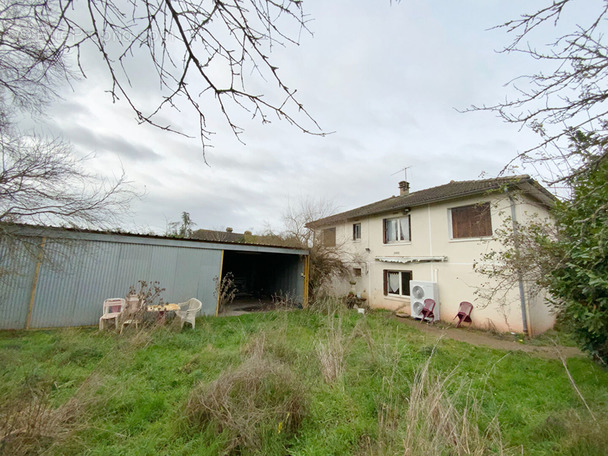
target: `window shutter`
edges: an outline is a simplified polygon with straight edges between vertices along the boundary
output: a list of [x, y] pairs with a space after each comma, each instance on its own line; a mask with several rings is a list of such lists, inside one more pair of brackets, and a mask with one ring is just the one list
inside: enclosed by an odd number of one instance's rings
[[[383, 242], [385, 245], [388, 241], [387, 228], [388, 230], [387, 223], [387, 219], [383, 219]], [[386, 289], [386, 279], [385, 281], [385, 287]], [[385, 289], [385, 295], [386, 293], [387, 295], [386, 291]]]
[[472, 215], [469, 210], [470, 206], [465, 207], [455, 208], [452, 209], [452, 216], [453, 238], [464, 238], [471, 237], [470, 228], [470, 216]]
[[383, 270], [383, 292], [385, 296], [388, 295], [388, 272], [387, 270]]
[[328, 228], [323, 230], [323, 245], [326, 247], [332, 247], [336, 246], [336, 229], [334, 228]]
[[489, 202], [477, 205], [478, 213], [478, 236], [492, 236], [491, 215], [490, 203]]
[[491, 217], [490, 202], [460, 207], [451, 209], [452, 221], [452, 238], [467, 238], [488, 236], [492, 235]]

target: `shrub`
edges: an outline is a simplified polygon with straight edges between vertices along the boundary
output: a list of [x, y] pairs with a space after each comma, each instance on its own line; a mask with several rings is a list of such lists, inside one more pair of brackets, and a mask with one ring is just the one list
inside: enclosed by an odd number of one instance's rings
[[600, 161], [589, 166], [575, 178], [573, 185], [574, 194], [571, 200], [558, 205], [555, 212], [560, 230], [559, 240], [551, 246], [563, 260], [550, 272], [548, 288], [555, 298], [555, 304], [562, 322], [566, 323], [579, 345], [596, 359], [608, 366], [608, 262], [606, 261], [608, 249], [608, 211], [605, 204], [608, 199], [608, 161], [605, 155]]

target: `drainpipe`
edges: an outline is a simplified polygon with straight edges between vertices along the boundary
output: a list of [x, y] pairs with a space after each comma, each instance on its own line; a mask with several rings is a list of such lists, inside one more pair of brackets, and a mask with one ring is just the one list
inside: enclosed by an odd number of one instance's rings
[[[517, 272], [519, 288], [521, 310], [524, 336], [528, 337], [529, 335], [528, 326], [527, 309], [523, 280], [523, 276], [520, 268], [518, 266]], [[510, 201], [512, 224], [514, 239], [514, 245], [516, 254], [519, 258], [519, 249], [518, 232], [516, 212], [515, 202], [512, 196], [510, 194], [508, 197]]]

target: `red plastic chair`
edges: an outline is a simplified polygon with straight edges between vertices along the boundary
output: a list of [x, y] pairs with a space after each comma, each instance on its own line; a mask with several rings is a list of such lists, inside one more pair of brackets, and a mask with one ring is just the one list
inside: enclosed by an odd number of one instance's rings
[[434, 309], [436, 305], [435, 301], [432, 299], [425, 299], [424, 303], [424, 307], [421, 312], [422, 317], [421, 322], [425, 322], [425, 319], [430, 318], [432, 323], [434, 321], [435, 317], [434, 313]]
[[457, 327], [459, 327], [463, 321], [466, 322], [472, 323], [472, 321], [470, 315], [473, 309], [473, 305], [471, 303], [464, 301], [466, 302], [461, 302], [460, 305], [459, 310], [457, 314], [454, 318], [458, 318], [459, 320]]

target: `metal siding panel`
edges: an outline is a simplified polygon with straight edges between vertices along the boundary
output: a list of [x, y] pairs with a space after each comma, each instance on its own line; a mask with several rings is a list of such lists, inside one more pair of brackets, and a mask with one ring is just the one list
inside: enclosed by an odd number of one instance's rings
[[221, 265], [222, 251], [210, 250], [203, 256], [203, 261], [201, 266], [197, 293], [203, 305], [201, 310], [201, 314], [206, 315], [215, 315], [216, 312], [217, 298], [215, 291], [216, 287], [216, 283], [215, 279], [220, 277], [221, 271]]
[[276, 258], [272, 265], [272, 281], [270, 285], [272, 292], [281, 296], [287, 296], [301, 304], [303, 300], [303, 281], [302, 277], [303, 269], [303, 262], [298, 255], [294, 255]]
[[120, 250], [120, 246], [116, 244], [97, 242], [92, 242], [83, 249], [82, 259], [79, 263], [79, 267], [74, 316], [72, 321], [74, 325], [91, 325], [97, 323], [102, 313], [102, 306], [105, 299], [125, 296], [128, 290], [121, 289], [118, 283], [118, 269]]
[[150, 268], [152, 257], [152, 250], [151, 246], [132, 244], [120, 244], [120, 254], [119, 259], [117, 284], [121, 289], [125, 289], [124, 294], [126, 294], [130, 286], [136, 284], [140, 280], [150, 280]]
[[[35, 257], [23, 246], [19, 244], [9, 247], [5, 241], [0, 246], [0, 268], [8, 271], [0, 280], [0, 329], [21, 329], [25, 328], [36, 265]], [[40, 244], [41, 239], [37, 238], [33, 240], [36, 245]]]
[[187, 249], [179, 249], [178, 254], [177, 268], [175, 269], [174, 280], [174, 287], [171, 292], [174, 301], [179, 302], [183, 302], [192, 297], [198, 297], [198, 284], [201, 273], [201, 267], [204, 255], [204, 251], [191, 250]]
[[57, 241], [48, 241], [45, 247], [46, 260], [42, 264], [39, 273], [34, 304], [32, 312], [30, 328], [65, 326], [72, 325], [76, 297], [77, 267], [73, 261], [74, 255], [78, 255], [78, 250], [74, 243], [64, 243]]
[[174, 277], [174, 285], [173, 289], [169, 290], [168, 298], [174, 302], [183, 302], [190, 298], [194, 297], [198, 299], [203, 303], [202, 314], [215, 314], [214, 280], [219, 274], [221, 259], [221, 251], [211, 250], [205, 250], [179, 249]]
[[173, 247], [159, 246], [153, 246], [152, 249], [150, 269], [149, 276], [151, 280], [156, 280], [160, 282], [162, 287], [166, 289], [165, 300], [170, 300], [168, 293], [171, 293], [175, 286], [175, 273], [178, 262], [178, 249]]
[[66, 243], [56, 242], [49, 245], [50, 251], [51, 263], [43, 263], [38, 280], [38, 286], [32, 319], [31, 327], [83, 326], [96, 324], [102, 312], [103, 300], [112, 297], [120, 297], [125, 295], [127, 290], [120, 286], [118, 266], [121, 245], [101, 242], [71, 241]]

